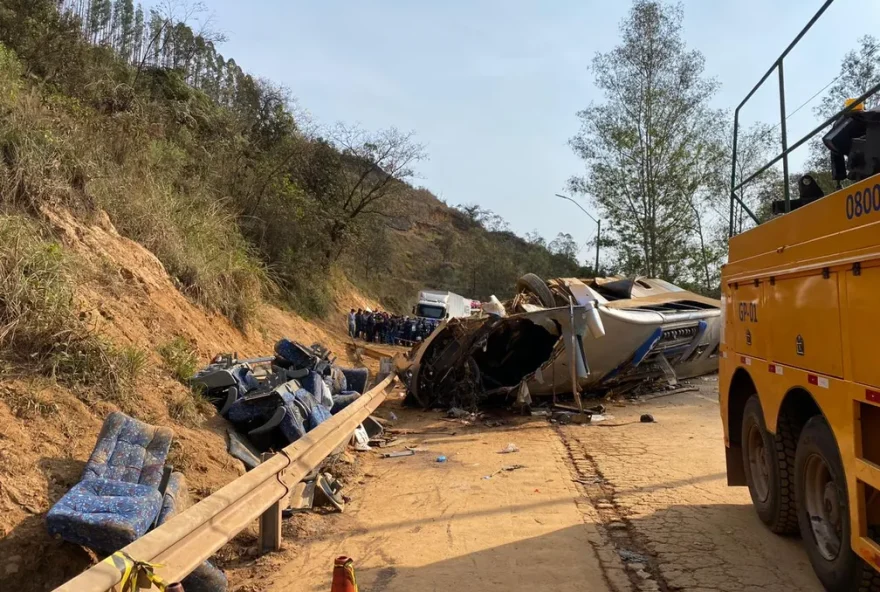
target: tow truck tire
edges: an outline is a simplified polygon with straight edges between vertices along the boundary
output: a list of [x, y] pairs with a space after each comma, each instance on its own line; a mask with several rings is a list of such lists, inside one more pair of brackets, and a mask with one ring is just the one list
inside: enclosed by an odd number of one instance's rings
[[754, 395], [747, 401], [744, 411], [741, 437], [745, 474], [750, 494], [758, 516], [772, 532], [779, 534], [792, 534], [798, 532], [798, 518], [796, 509], [793, 476], [794, 461], [796, 446], [795, 430], [786, 416], [781, 414], [778, 421], [776, 435], [772, 434], [767, 431], [762, 408], [758, 396]]
[[518, 279], [516, 283], [516, 289], [518, 293], [529, 292], [535, 295], [543, 306], [547, 308], [551, 308], [555, 307], [555, 298], [544, 280], [532, 273], [528, 273]]
[[795, 488], [799, 513], [799, 523], [802, 539], [811, 563], [818, 578], [829, 592], [875, 592], [880, 590], [880, 575], [853, 551], [850, 542], [851, 530], [846, 478], [838, 447], [833, 433], [825, 418], [821, 415], [812, 417], [805, 425], [800, 435], [795, 462]]

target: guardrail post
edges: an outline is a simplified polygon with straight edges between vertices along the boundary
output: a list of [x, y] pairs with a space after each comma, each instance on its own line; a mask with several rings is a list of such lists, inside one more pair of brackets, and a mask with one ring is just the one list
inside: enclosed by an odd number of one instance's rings
[[[289, 498], [285, 497], [271, 505], [260, 517], [260, 554], [272, 551], [278, 551], [281, 549], [282, 531], [282, 501], [286, 502]], [[264, 462], [275, 455], [272, 453], [263, 453], [261, 460]]]

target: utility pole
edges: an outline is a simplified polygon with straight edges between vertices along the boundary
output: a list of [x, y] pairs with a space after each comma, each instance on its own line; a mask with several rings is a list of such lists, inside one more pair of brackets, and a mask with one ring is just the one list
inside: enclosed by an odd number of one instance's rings
[[598, 277], [599, 274], [599, 260], [600, 252], [601, 230], [601, 220], [597, 219], [593, 216], [576, 201], [570, 197], [559, 194], [554, 194], [558, 197], [572, 202], [592, 220], [597, 224], [596, 250], [595, 259], [595, 267], [594, 271]]

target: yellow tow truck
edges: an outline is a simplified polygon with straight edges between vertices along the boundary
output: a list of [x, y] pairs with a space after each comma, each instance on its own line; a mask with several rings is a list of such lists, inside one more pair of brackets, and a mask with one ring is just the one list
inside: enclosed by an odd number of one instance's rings
[[[736, 131], [741, 107], [774, 72], [779, 78], [782, 154], [740, 184], [732, 174], [729, 258], [722, 272], [722, 304], [724, 317], [719, 385], [729, 485], [747, 485], [759, 517], [774, 533], [799, 533], [815, 572], [827, 591], [880, 591], [880, 302], [880, 112], [865, 109], [864, 105], [880, 88], [880, 83], [842, 106], [841, 111], [790, 147], [785, 130], [784, 58], [834, 0], [828, 0], [736, 110]], [[826, 197], [811, 176], [797, 182], [799, 197], [793, 199], [789, 185], [788, 155], [821, 131], [838, 189]], [[738, 195], [741, 187], [781, 160], [784, 167], [785, 199], [773, 204], [774, 217], [761, 224]], [[734, 208], [741, 208], [759, 224], [752, 229], [734, 236]]]

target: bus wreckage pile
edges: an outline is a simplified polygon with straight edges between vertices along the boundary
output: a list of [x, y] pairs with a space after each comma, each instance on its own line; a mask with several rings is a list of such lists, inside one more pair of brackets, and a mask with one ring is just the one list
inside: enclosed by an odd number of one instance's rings
[[493, 403], [529, 408], [535, 397], [572, 394], [579, 402], [581, 394], [598, 395], [627, 392], [646, 382], [662, 379], [673, 385], [680, 380], [717, 371], [721, 318], [720, 301], [692, 293], [659, 279], [617, 277], [584, 279], [562, 278], [546, 282], [529, 273], [517, 282], [517, 294], [511, 301], [486, 303], [483, 316], [445, 321], [397, 367], [408, 384], [408, 401], [426, 408], [451, 407], [470, 409]]

